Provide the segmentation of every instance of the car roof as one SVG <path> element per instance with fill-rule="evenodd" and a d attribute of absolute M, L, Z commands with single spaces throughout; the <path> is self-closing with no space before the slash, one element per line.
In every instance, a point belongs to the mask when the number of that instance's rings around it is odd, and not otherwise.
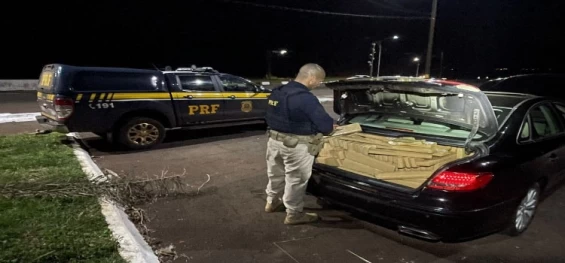
<path fill-rule="evenodd" d="M 75 72 L 80 71 L 90 71 L 111 72 L 117 72 L 140 73 L 155 73 L 160 71 L 153 69 L 126 68 L 128 67 L 110 67 L 88 66 L 80 66 L 65 64 L 56 63 L 54 64 L 49 64 L 44 66 L 43 69 L 48 69 L 52 70 L 58 67 L 63 68 L 67 71 Z"/>
<path fill-rule="evenodd" d="M 560 89 L 565 83 L 565 74 L 549 73 L 538 73 L 536 74 L 528 74 L 516 75 L 504 78 L 497 79 L 486 82 L 479 86 L 479 89 L 486 91 L 496 91 L 520 93 L 551 97 L 557 97 L 561 99 L 565 99 L 565 93 Z"/>
<path fill-rule="evenodd" d="M 519 93 L 507 92 L 501 92 L 483 91 L 484 94 L 486 94 L 493 107 L 499 107 L 512 108 L 516 106 L 524 101 L 537 98 L 542 98 L 542 97 L 530 94 Z"/>

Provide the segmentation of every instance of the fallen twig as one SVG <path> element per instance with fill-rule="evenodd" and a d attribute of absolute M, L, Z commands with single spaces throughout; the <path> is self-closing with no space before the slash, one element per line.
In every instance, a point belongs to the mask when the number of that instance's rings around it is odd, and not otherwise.
<path fill-rule="evenodd" d="M 209 182 L 211 178 L 209 174 L 207 174 L 208 178 L 209 179 L 205 182 L 198 188 L 197 193 L 198 195 L 200 190 L 206 183 L 208 183 Z"/>

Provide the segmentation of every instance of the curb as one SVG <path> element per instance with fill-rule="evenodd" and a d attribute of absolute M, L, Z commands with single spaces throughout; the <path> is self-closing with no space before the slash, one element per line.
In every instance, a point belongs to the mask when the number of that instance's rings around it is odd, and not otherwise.
<path fill-rule="evenodd" d="M 159 263 L 159 260 L 151 248 L 146 242 L 133 223 L 129 219 L 123 208 L 112 202 L 103 198 L 98 198 L 101 207 L 101 211 L 105 218 L 109 228 L 112 232 L 113 237 L 119 242 L 119 253 L 127 262 Z M 94 162 L 88 152 L 83 149 L 77 141 L 81 139 L 77 133 L 70 133 L 66 136 L 73 141 L 73 150 L 82 167 L 88 178 L 91 182 L 96 183 L 107 180 L 100 168 Z"/>

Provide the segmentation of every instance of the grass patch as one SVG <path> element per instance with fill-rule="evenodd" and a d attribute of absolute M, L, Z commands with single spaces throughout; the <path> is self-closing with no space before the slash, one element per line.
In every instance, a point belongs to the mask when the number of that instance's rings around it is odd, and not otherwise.
<path fill-rule="evenodd" d="M 25 182 L 50 183 L 57 183 L 79 181 L 85 181 L 86 178 L 71 148 L 62 144 L 60 140 L 60 136 L 55 133 L 41 136 L 35 135 L 18 135 L 0 136 L 0 184 Z"/>
<path fill-rule="evenodd" d="M 117 242 L 113 239 L 102 214 L 96 197 L 57 197 L 53 198 L 39 197 L 26 197 L 10 198 L 0 197 L 0 262 L 125 262 L 119 255 Z M 13 183 L 38 183 L 85 182 L 87 179 L 73 153 L 71 148 L 61 144 L 58 134 L 40 135 L 20 135 L 0 136 L 0 186 Z"/>

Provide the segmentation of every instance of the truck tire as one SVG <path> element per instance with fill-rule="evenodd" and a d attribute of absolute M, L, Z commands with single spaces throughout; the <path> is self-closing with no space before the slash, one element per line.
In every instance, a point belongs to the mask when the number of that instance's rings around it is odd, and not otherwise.
<path fill-rule="evenodd" d="M 160 121 L 146 117 L 132 117 L 125 122 L 117 131 L 117 135 L 119 143 L 130 149 L 136 150 L 149 149 L 161 143 L 165 136 L 165 129 L 163 125 Z"/>

